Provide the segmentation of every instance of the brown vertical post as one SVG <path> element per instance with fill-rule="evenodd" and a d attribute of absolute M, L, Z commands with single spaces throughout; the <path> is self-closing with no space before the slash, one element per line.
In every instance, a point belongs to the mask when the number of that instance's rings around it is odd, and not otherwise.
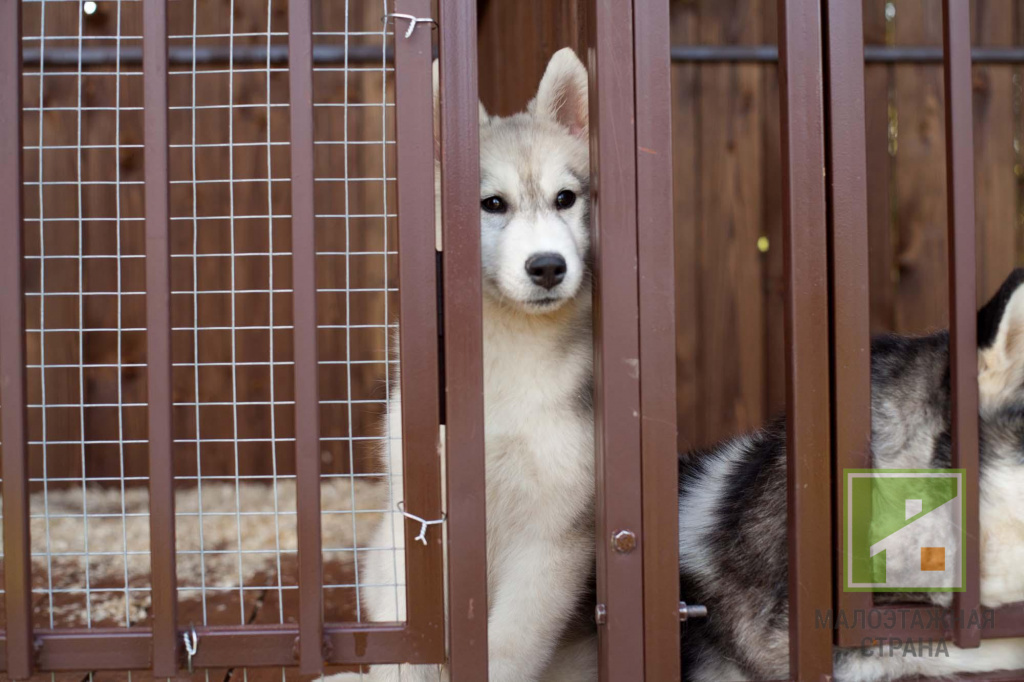
<path fill-rule="evenodd" d="M 833 358 L 832 411 L 834 457 L 835 581 L 835 606 L 851 618 L 856 610 L 869 610 L 874 602 L 871 593 L 844 591 L 842 528 L 844 496 L 841 492 L 844 468 L 869 468 L 871 464 L 870 309 L 866 166 L 866 144 L 862 9 L 859 4 L 835 0 L 823 0 L 826 53 L 828 132 L 829 146 L 828 187 L 831 210 L 829 230 L 830 242 Z M 837 630 L 837 643 L 848 647 L 862 644 L 860 634 L 846 628 Z"/>
<path fill-rule="evenodd" d="M 299 669 L 302 674 L 317 674 L 323 671 L 323 651 L 322 556 L 320 482 L 321 473 L 316 304 L 316 265 L 314 211 L 314 143 L 312 60 L 312 24 L 310 0 L 291 0 L 288 9 L 289 45 L 289 86 L 290 126 L 293 304 L 296 487 L 303 492 L 297 500 L 299 595 L 299 632 L 298 643 Z"/>
<path fill-rule="evenodd" d="M 967 0 L 943 0 L 944 74 L 946 121 L 949 309 L 950 325 L 950 366 L 952 467 L 965 469 L 964 489 L 966 516 L 962 521 L 964 525 L 964 592 L 954 594 L 954 614 L 957 618 L 953 639 L 959 647 L 977 647 L 980 643 L 980 629 L 968 627 L 971 612 L 980 613 L 979 536 L 979 508 L 978 395 L 977 372 L 974 174 L 972 106 L 973 102 L 970 43 L 970 7 Z"/>
<path fill-rule="evenodd" d="M 785 301 L 788 470 L 790 677 L 801 682 L 825 680 L 832 674 L 832 632 L 815 626 L 816 611 L 824 612 L 832 607 L 830 551 L 831 539 L 830 413 L 828 284 L 823 113 L 822 21 L 820 4 L 798 0 L 779 0 L 781 115 L 783 178 L 784 256 L 787 288 Z"/>
<path fill-rule="evenodd" d="M 0 404 L 2 408 L 3 521 L 6 658 L 7 677 L 26 680 L 33 672 L 33 650 L 27 452 L 26 367 L 23 273 L 21 71 L 22 67 L 21 2 L 16 0 L 0 1 L 0 23 L 5 37 L 0 42 L 0 109 L 0 185 L 0 239 L 4 245 L 0 252 Z"/>
<path fill-rule="evenodd" d="M 400 352 L 404 502 L 407 510 L 429 520 L 441 518 L 439 428 L 437 279 L 434 211 L 423 208 L 435 206 L 433 133 L 432 36 L 427 24 L 419 24 L 408 38 L 404 36 L 406 28 L 399 19 L 395 27 L 395 110 L 399 244 L 400 342 L 409 339 Z M 415 540 L 419 529 L 415 523 L 405 524 L 407 618 L 418 652 L 436 661 L 444 661 L 443 544 L 441 531 L 428 533 L 429 546 Z M 397 0 L 394 11 L 416 17 L 430 17 L 431 0 Z"/>
<path fill-rule="evenodd" d="M 673 159 L 669 4 L 663 0 L 634 0 L 634 56 L 635 69 L 637 234 L 639 293 L 640 392 L 643 496 L 644 671 L 647 681 L 676 682 L 680 679 L 679 573 L 678 556 L 678 463 L 676 440 L 674 242 L 672 202 L 663 200 L 673 194 Z"/>
<path fill-rule="evenodd" d="M 605 622 L 599 628 L 600 679 L 604 682 L 637 682 L 644 655 L 643 532 L 640 408 L 640 361 L 637 263 L 636 138 L 634 99 L 624 93 L 634 93 L 634 63 L 626 56 L 634 53 L 632 3 L 615 0 L 596 0 L 589 60 L 590 83 L 592 220 L 595 268 L 594 313 L 595 329 L 595 395 L 597 600 L 606 610 Z M 613 536 L 630 532 L 636 540 L 617 544 L 621 550 L 613 548 Z"/>
<path fill-rule="evenodd" d="M 480 260 L 478 94 L 476 3 L 463 0 L 440 0 L 440 107 L 442 195 L 446 402 L 447 510 L 449 565 L 448 574 L 450 676 L 453 682 L 473 682 L 487 679 L 488 662 L 487 635 L 486 528 L 483 381 L 482 280 Z"/>
<path fill-rule="evenodd" d="M 147 323 L 148 417 L 152 615 L 152 669 L 155 677 L 175 676 L 178 668 L 177 643 L 175 528 L 172 437 L 171 300 L 169 233 L 168 122 L 167 0 L 146 0 L 143 6 L 144 139 Z"/>

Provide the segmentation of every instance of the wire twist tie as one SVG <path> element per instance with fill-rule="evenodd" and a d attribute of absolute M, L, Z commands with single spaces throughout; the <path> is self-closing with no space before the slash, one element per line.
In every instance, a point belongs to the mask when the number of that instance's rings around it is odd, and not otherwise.
<path fill-rule="evenodd" d="M 420 523 L 420 532 L 414 540 L 420 542 L 424 545 L 428 544 L 426 536 L 429 526 L 445 523 L 446 516 L 443 512 L 440 519 L 430 520 L 426 520 L 416 515 L 406 511 L 404 507 L 404 501 L 399 501 L 396 506 L 401 514 L 407 518 Z"/>
<path fill-rule="evenodd" d="M 193 660 L 198 648 L 198 636 L 193 623 L 190 623 L 189 631 L 183 633 L 184 644 L 187 655 L 187 665 L 189 673 L 193 673 Z"/>
<path fill-rule="evenodd" d="M 431 24 L 436 27 L 438 24 L 433 18 L 427 17 L 416 17 L 412 15 L 403 13 L 389 13 L 382 16 L 382 21 L 386 23 L 390 19 L 404 19 L 410 22 L 407 30 L 403 36 L 407 39 L 411 37 L 417 25 L 421 23 Z"/>

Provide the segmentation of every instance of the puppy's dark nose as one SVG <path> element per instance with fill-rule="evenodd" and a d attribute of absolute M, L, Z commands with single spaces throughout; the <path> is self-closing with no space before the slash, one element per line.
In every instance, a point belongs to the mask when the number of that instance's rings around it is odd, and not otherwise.
<path fill-rule="evenodd" d="M 560 255 L 555 253 L 541 253 L 531 257 L 526 261 L 525 269 L 533 282 L 549 290 L 553 288 L 563 281 L 567 270 L 566 260 Z"/>

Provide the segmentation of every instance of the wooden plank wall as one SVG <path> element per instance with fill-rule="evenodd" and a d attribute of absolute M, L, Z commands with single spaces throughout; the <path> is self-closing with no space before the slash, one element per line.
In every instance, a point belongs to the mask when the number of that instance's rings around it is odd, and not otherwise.
<path fill-rule="evenodd" d="M 677 338 L 680 448 L 700 447 L 761 424 L 784 408 L 778 94 L 775 64 L 676 64 L 673 68 L 675 195 L 677 245 L 679 330 Z M 938 65 L 872 64 L 866 70 L 872 318 L 874 331 L 924 332 L 945 325 L 945 246 L 941 70 Z M 1021 225 L 1022 151 L 1021 68 L 1004 66 L 975 66 L 975 120 L 979 298 L 987 297 L 1024 253 Z M 586 45 L 585 1 L 489 0 L 479 4 L 481 98 L 490 113 L 505 115 L 522 109 L 533 95 L 550 54 L 566 44 L 582 52 Z M 674 44 L 774 44 L 777 35 L 774 0 L 671 0 Z M 941 38 L 940 0 L 863 0 L 866 41 L 873 44 L 938 45 Z M 87 370 L 47 370 L 47 402 L 103 404 L 144 400 L 144 368 Z M 232 198 L 236 216 L 288 211 L 288 182 L 239 185 L 174 188 L 175 215 L 190 216 L 194 197 L 203 215 L 227 215 Z M 973 0 L 971 18 L 976 45 L 1024 45 L 1024 0 Z M 382 323 L 385 296 L 390 318 L 397 314 L 393 293 L 323 294 L 323 323 Z M 395 275 L 395 257 L 330 260 L 321 277 L 322 287 L 343 288 L 346 274 L 370 289 Z M 324 183 L 317 188 L 318 213 L 336 213 L 383 206 L 384 185 Z M 316 76 L 321 102 L 374 101 L 386 85 L 375 75 L 324 73 Z M 325 330 L 320 341 L 325 359 L 382 359 L 384 336 L 380 328 L 351 335 Z M 232 119 L 235 141 L 286 140 L 287 110 L 237 109 Z M 318 109 L 317 138 L 380 139 L 382 119 L 351 110 L 347 125 L 340 109 Z M 354 174 L 373 176 L 385 165 L 380 150 L 330 148 L 317 148 L 317 177 L 338 177 L 347 160 Z M 84 433 L 144 438 L 145 407 L 122 410 L 92 408 L 85 411 Z M 144 446 L 89 446 L 89 476 L 119 476 L 123 456 L 126 476 L 145 476 Z M 118 159 L 110 149 L 82 153 L 83 177 L 141 179 L 141 150 L 122 149 Z M 323 447 L 326 472 L 366 468 L 366 450 L 332 440 Z M 383 364 L 352 366 L 352 397 L 371 400 L 383 397 Z M 290 436 L 290 366 L 274 368 L 277 437 Z M 269 250 L 267 220 L 235 221 L 236 252 Z M 78 136 L 72 114 L 53 110 L 42 121 L 46 144 L 74 144 Z M 50 476 L 81 476 L 81 448 L 51 446 L 46 456 Z M 268 20 L 265 1 L 235 0 L 235 31 L 263 31 Z M 47 224 L 46 253 L 79 252 L 77 221 Z M 46 187 L 42 201 L 47 217 L 78 215 L 75 187 Z M 236 259 L 235 287 L 267 286 L 270 257 Z M 77 292 L 79 272 L 76 261 L 46 263 L 46 290 Z M 77 438 L 82 426 L 80 410 L 53 410 L 47 414 L 48 439 Z M 91 363 L 116 363 L 116 334 L 88 333 L 81 356 Z M 86 220 L 82 234 L 84 253 L 112 253 L 112 222 Z M 237 374 L 238 400 L 266 401 L 270 373 L 265 368 Z M 119 204 L 110 186 L 83 190 L 84 216 L 111 217 Z M 98 110 L 83 117 L 82 143 L 111 143 L 115 118 Z M 47 335 L 46 363 L 78 363 L 78 335 Z M 266 146 L 234 151 L 235 173 L 266 180 Z M 50 3 L 47 34 L 77 35 L 75 3 Z M 203 474 L 229 475 L 235 472 L 233 447 L 210 445 L 203 451 Z M 45 180 L 76 179 L 77 154 L 54 151 L 44 157 Z M 233 414 L 212 406 L 201 417 L 204 438 L 225 438 L 234 433 Z M 47 299 L 47 327 L 78 326 L 78 300 Z M 351 250 L 383 250 L 381 223 L 350 224 Z M 48 80 L 43 96 L 48 107 L 73 106 L 78 96 L 74 78 Z M 235 102 L 265 102 L 267 82 L 260 74 L 234 77 Z M 212 222 L 197 233 L 200 252 L 224 253 L 230 239 L 229 225 Z M 228 0 L 199 3 L 203 32 L 228 31 Z M 271 336 L 265 331 L 237 335 L 236 357 L 268 358 Z M 86 327 L 111 324 L 113 297 L 95 296 L 82 303 Z M 197 135 L 207 141 L 226 141 L 228 117 L 215 111 L 197 117 Z M 200 379 L 204 398 L 231 396 L 231 372 L 211 367 Z M 111 106 L 116 95 L 111 78 L 86 78 L 82 97 L 98 106 Z M 230 316 L 230 297 L 208 295 L 200 307 L 200 325 L 220 324 Z M 271 470 L 271 447 L 245 446 L 240 473 L 265 474 Z M 228 154 L 214 149 L 197 155 L 198 177 L 227 177 Z M 201 261 L 196 275 L 202 289 L 228 285 L 224 258 Z M 208 75 L 197 80 L 197 103 L 225 102 L 226 76 Z M 269 293 L 239 296 L 240 313 L 266 324 L 271 303 Z M 348 376 L 337 364 L 322 370 L 327 400 L 346 399 Z M 345 436 L 349 429 L 348 408 L 337 403 L 324 407 L 325 434 Z M 270 408 L 253 406 L 240 415 L 243 431 L 266 437 Z M 230 334 L 201 334 L 200 356 L 220 359 L 230 353 Z M 108 290 L 112 283 L 109 262 L 97 261 L 83 269 L 87 289 Z M 122 217 L 141 217 L 142 187 L 123 184 L 119 203 Z M 370 435 L 381 408 L 369 402 L 352 411 L 354 433 Z M 321 220 L 323 249 L 342 250 L 345 231 L 343 219 Z M 123 111 L 119 138 L 124 146 L 141 142 L 141 116 Z M 121 253 L 142 253 L 141 223 L 122 222 Z M 144 335 L 122 334 L 122 363 L 144 361 Z M 124 260 L 121 290 L 142 291 L 142 261 Z M 171 118 L 173 143 L 187 142 L 192 134 L 190 115 L 177 111 Z M 142 297 L 122 297 L 122 325 L 143 319 Z M 175 372 L 177 400 L 188 401 L 196 395 L 191 370 Z M 121 106 L 141 105 L 140 78 L 123 78 Z M 176 361 L 192 362 L 194 338 L 189 331 L 175 335 Z M 190 296 L 178 296 L 173 306 L 175 325 L 188 325 L 194 314 Z M 175 227 L 175 253 L 190 253 L 194 235 L 188 221 Z M 192 89 L 184 77 L 172 77 L 172 104 L 190 104 Z M 288 178 L 287 147 L 272 147 L 273 177 Z M 191 156 L 184 150 L 172 154 L 172 173 L 191 179 Z M 175 412 L 181 437 L 195 437 L 194 409 Z M 191 258 L 175 266 L 175 289 L 193 286 Z M 289 294 L 273 294 L 276 324 L 290 322 Z M 275 288 L 287 289 L 289 259 L 273 257 Z M 141 33 L 134 3 L 124 3 L 123 33 Z M 270 82 L 271 101 L 285 102 L 287 74 L 275 73 Z M 286 440 L 275 448 L 279 473 L 291 473 L 291 446 Z M 342 22 L 327 1 L 319 3 L 319 24 L 337 29 Z M 379 5 L 373 1 L 350 21 L 379 26 Z M 274 334 L 275 360 L 290 359 L 289 331 Z M 38 113 L 26 111 L 26 145 L 38 144 Z M 172 11 L 176 35 L 191 31 L 190 9 Z M 195 453 L 183 444 L 178 473 L 195 475 Z M 26 214 L 39 216 L 39 186 L 26 187 Z M 111 33 L 109 13 L 86 22 L 86 32 Z M 288 244 L 287 219 L 273 224 L 275 250 Z M 26 79 L 25 107 L 39 106 L 38 80 Z M 39 157 L 32 151 L 25 156 L 26 181 L 38 180 Z M 39 253 L 38 223 L 25 227 L 30 255 Z M 28 267 L 28 289 L 40 290 L 37 260 Z M 283 27 L 284 2 L 275 2 L 269 20 Z M 30 327 L 39 319 L 38 297 L 29 301 Z M 38 18 L 26 13 L 26 34 L 38 33 Z M 30 350 L 38 364 L 39 335 L 30 335 Z M 35 448 L 33 476 L 41 474 L 41 451 Z M 32 426 L 37 438 L 42 428 L 38 411 Z M 36 401 L 40 384 L 37 369 L 32 377 Z"/>
<path fill-rule="evenodd" d="M 675 64 L 675 163 L 679 339 L 677 346 L 680 405 L 680 448 L 687 449 L 762 423 L 785 400 L 782 373 L 782 338 L 781 195 L 779 164 L 778 93 L 775 67 L 753 64 Z M 743 2 L 678 2 L 673 4 L 673 44 L 754 45 L 775 42 L 775 3 L 771 0 L 752 0 Z"/>
<path fill-rule="evenodd" d="M 702 447 L 757 426 L 784 409 L 780 234 L 778 96 L 775 65 L 674 65 L 675 189 L 679 333 L 677 342 L 680 448 Z M 943 108 L 941 65 L 870 64 L 866 71 L 866 96 L 872 325 L 875 332 L 927 333 L 947 324 Z M 991 295 L 1015 264 L 1021 263 L 1021 72 L 1017 66 L 976 66 L 974 79 L 979 303 Z M 770 44 L 775 42 L 775 0 L 673 0 L 673 44 Z M 872 44 L 941 45 L 941 0 L 864 0 L 865 41 Z M 975 46 L 1023 45 L 1022 2 L 1002 0 L 972 0 L 972 27 Z"/>

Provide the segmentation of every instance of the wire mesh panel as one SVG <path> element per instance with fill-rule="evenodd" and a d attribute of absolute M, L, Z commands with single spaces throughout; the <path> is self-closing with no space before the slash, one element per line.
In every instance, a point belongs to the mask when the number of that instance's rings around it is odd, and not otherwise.
<path fill-rule="evenodd" d="M 284 593 L 295 590 L 295 497 L 292 426 L 290 264 L 289 239 L 287 68 L 269 63 L 270 48 L 288 43 L 282 8 L 272 1 L 220 3 L 178 2 L 169 4 L 169 50 L 179 49 L 192 60 L 172 65 L 169 80 L 172 330 L 180 620 L 205 625 L 240 625 L 261 620 L 262 607 L 271 601 L 279 622 L 286 617 Z M 262 48 L 263 57 L 238 63 L 236 48 Z M 220 50 L 228 59 L 205 63 L 198 60 L 202 50 Z"/>
<path fill-rule="evenodd" d="M 146 480 L 145 314 L 141 164 L 141 72 L 137 64 L 122 64 L 118 56 L 140 46 L 140 2 L 23 2 L 24 185 L 29 407 L 29 438 L 34 625 L 49 628 L 140 625 L 147 621 L 148 587 L 148 538 L 145 488 L 138 486 Z M 116 59 L 110 64 L 88 65 L 85 58 L 94 50 L 111 50 Z"/>
<path fill-rule="evenodd" d="M 324 600 L 327 620 L 366 620 L 361 607 L 360 551 L 395 553 L 396 540 L 392 537 L 387 546 L 371 547 L 370 527 L 389 498 L 374 487 L 378 454 L 390 450 L 383 423 L 391 393 L 388 368 L 397 368 L 398 274 L 393 78 L 394 69 L 385 52 L 394 27 L 381 19 L 388 11 L 386 1 L 365 3 L 325 3 L 314 24 L 314 42 L 322 50 L 341 55 L 340 59 L 314 66 L 315 224 L 316 228 L 319 347 L 320 353 L 323 477 L 323 546 L 325 565 Z M 398 599 L 397 584 L 390 592 Z"/>
<path fill-rule="evenodd" d="M 156 569 L 151 567 L 147 393 L 155 367 L 147 366 L 147 314 L 159 301 L 148 299 L 144 150 L 158 138 L 144 130 L 144 37 L 167 22 L 167 87 L 172 435 L 178 633 L 197 631 L 196 664 L 208 674 L 237 665 L 286 666 L 297 664 L 294 648 L 300 615 L 302 526 L 323 524 L 323 585 L 304 586 L 323 592 L 323 621 L 331 624 L 323 657 L 330 662 L 425 660 L 438 655 L 437 638 L 410 640 L 427 611 L 410 608 L 408 625 L 369 626 L 362 605 L 361 553 L 382 551 L 398 557 L 401 538 L 371 545 L 371 530 L 390 509 L 388 491 L 404 473 L 382 476 L 377 460 L 400 435 L 384 431 L 397 364 L 399 246 L 393 32 L 385 0 L 366 3 L 333 0 L 311 3 L 312 30 L 299 41 L 285 0 L 171 1 L 165 15 L 146 12 L 139 0 L 26 0 L 22 1 L 25 266 L 33 624 L 41 641 L 38 665 L 41 670 L 140 669 L 149 661 Z M 313 165 L 312 226 L 315 244 L 301 261 L 315 260 L 316 357 L 296 357 L 299 294 L 293 284 L 293 218 L 293 195 L 296 160 Z M 297 483 L 297 443 L 310 435 L 296 432 L 296 367 L 312 362 L 319 396 L 320 515 L 298 517 L 309 492 Z M 433 322 L 435 273 L 432 223 L 408 220 L 426 239 L 404 266 L 428 294 L 422 312 Z M 409 551 L 409 575 L 428 575 L 434 597 L 409 596 L 440 615 L 440 533 L 430 549 Z M 312 41 L 314 101 L 295 106 L 290 50 Z M 313 108 L 312 160 L 292 146 L 291 112 Z M 426 464 L 406 463 L 418 494 L 439 499 L 436 451 Z M 418 47 L 421 92 L 429 92 L 429 30 Z M 437 432 L 437 385 L 427 375 L 433 408 L 416 418 Z M 347 634 L 358 623 L 381 632 L 368 649 Z M 430 150 L 428 98 L 420 98 L 428 124 L 407 140 Z M 405 571 L 383 588 L 404 608 Z M 419 164 L 420 183 L 432 187 L 433 163 Z M 101 638 L 82 641 L 83 627 Z"/>

